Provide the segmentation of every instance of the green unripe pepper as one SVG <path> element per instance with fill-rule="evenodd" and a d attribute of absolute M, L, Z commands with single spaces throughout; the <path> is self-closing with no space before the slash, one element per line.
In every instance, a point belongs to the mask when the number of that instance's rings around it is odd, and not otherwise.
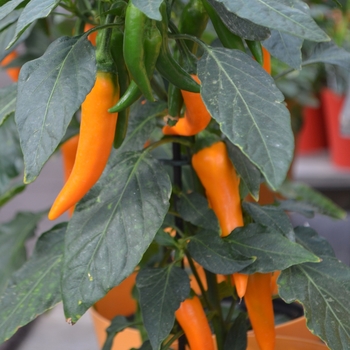
<path fill-rule="evenodd" d="M 161 35 L 156 25 L 155 26 L 155 21 L 151 21 L 151 24 L 146 25 L 144 29 L 146 33 L 143 33 L 143 45 L 145 54 L 144 55 L 144 63 L 148 79 L 150 80 L 153 75 L 157 59 L 159 54 L 162 41 Z M 133 79 L 130 84 L 116 105 L 109 109 L 109 112 L 119 112 L 124 110 L 129 107 L 140 98 L 142 94 L 141 90 Z"/>
<path fill-rule="evenodd" d="M 190 0 L 186 5 L 183 10 L 179 22 L 179 32 L 185 34 L 191 35 L 200 38 L 204 31 L 207 25 L 209 18 L 208 14 L 201 0 Z M 189 49 L 192 53 L 195 53 L 197 49 L 197 45 L 194 41 L 186 40 L 186 44 Z"/>
<path fill-rule="evenodd" d="M 160 74 L 171 83 L 182 90 L 186 90 L 191 92 L 200 93 L 200 87 L 198 83 L 194 81 L 190 75 L 179 65 L 173 57 L 169 49 L 168 42 L 168 21 L 166 7 L 166 3 L 164 2 L 160 5 L 160 9 L 162 16 L 162 21 L 156 23 L 161 33 L 163 38 L 159 56 L 156 65 L 156 67 Z"/>
<path fill-rule="evenodd" d="M 202 0 L 204 6 L 211 20 L 218 37 L 222 44 L 225 48 L 234 49 L 238 49 L 245 52 L 245 48 L 243 42 L 241 38 L 230 31 L 223 22 L 220 17 L 215 10 L 207 0 Z"/>
<path fill-rule="evenodd" d="M 257 41 L 245 40 L 247 44 L 247 45 L 256 61 L 261 65 L 263 65 L 263 52 L 262 47 L 260 41 Z"/>
<path fill-rule="evenodd" d="M 133 79 L 144 95 L 147 100 L 154 101 L 154 99 L 150 82 L 145 65 L 145 49 L 143 44 L 147 18 L 145 14 L 140 10 L 130 1 L 126 10 L 124 39 L 123 50 L 125 62 L 128 69 Z"/>

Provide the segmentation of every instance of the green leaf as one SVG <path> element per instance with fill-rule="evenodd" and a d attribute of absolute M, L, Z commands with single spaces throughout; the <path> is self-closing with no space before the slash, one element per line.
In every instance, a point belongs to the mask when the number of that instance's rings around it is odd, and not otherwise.
<path fill-rule="evenodd" d="M 158 20 L 156 21 L 161 21 L 162 19 L 161 12 L 160 14 L 159 8 L 163 0 L 132 0 L 132 3 L 142 11 L 145 15 L 151 19 Z"/>
<path fill-rule="evenodd" d="M 277 0 L 242 0 L 238 1 L 224 0 L 217 0 L 218 2 L 222 2 L 228 10 L 236 14 L 240 17 L 247 19 L 262 26 L 277 30 L 312 41 L 320 42 L 330 40 L 327 35 L 305 11 L 288 6 L 281 1 Z"/>
<path fill-rule="evenodd" d="M 0 138 L 1 142 L 0 153 L 0 197 L 4 196 L 11 188 L 11 180 L 15 178 L 22 173 L 23 169 L 23 157 L 19 142 L 19 138 L 13 114 L 11 114 L 0 127 Z"/>
<path fill-rule="evenodd" d="M 113 341 L 116 335 L 123 330 L 131 325 L 131 323 L 123 316 L 117 316 L 112 319 L 110 326 L 106 329 L 107 335 L 107 337 L 102 349 L 103 350 L 110 350 L 112 349 Z"/>
<path fill-rule="evenodd" d="M 140 305 L 145 328 L 147 329 L 148 336 L 154 350 L 158 350 L 163 340 L 169 335 L 175 320 L 175 311 L 180 307 L 180 303 L 188 297 L 190 292 L 190 287 L 189 278 L 186 272 L 182 268 L 171 265 L 165 268 L 149 268 L 141 270 L 138 274 L 136 280 L 136 285 L 139 291 L 140 299 Z"/>
<path fill-rule="evenodd" d="M 272 30 L 270 38 L 269 38 L 263 42 L 263 46 L 269 51 L 271 55 L 277 58 L 291 67 L 300 71 L 302 62 L 301 48 L 303 44 L 303 39 L 298 37 L 293 36 L 287 33 L 284 33 L 278 30 Z"/>
<path fill-rule="evenodd" d="M 349 71 L 350 69 L 350 53 L 344 49 L 338 46 L 332 41 L 331 42 L 314 44 L 315 43 L 306 43 L 309 44 L 305 47 L 306 53 L 306 58 L 303 62 L 303 65 L 307 65 L 320 62 L 327 63 L 339 66 L 344 68 Z"/>
<path fill-rule="evenodd" d="M 338 219 L 344 219 L 346 216 L 346 212 L 338 206 L 331 201 L 331 200 L 315 190 L 309 187 L 308 185 L 301 183 L 289 181 L 285 181 L 279 189 L 279 191 L 285 198 L 299 201 L 301 205 L 309 206 L 309 209 L 312 209 L 316 212 Z"/>
<path fill-rule="evenodd" d="M 0 195 L 0 207 L 7 203 L 10 200 L 15 196 L 23 191 L 26 187 L 27 186 L 23 184 L 22 181 L 10 181 L 10 183 L 4 188 L 2 188 Z"/>
<path fill-rule="evenodd" d="M 0 126 L 2 125 L 5 120 L 9 115 L 15 111 L 15 107 L 17 91 L 17 84 L 15 83 L 0 89 Z"/>
<path fill-rule="evenodd" d="M 69 223 L 66 240 L 64 263 L 62 271 L 62 286 L 65 314 L 74 324 L 86 310 L 95 302 L 103 297 L 108 291 L 130 275 L 139 262 L 161 226 L 168 209 L 171 190 L 171 184 L 168 176 L 159 163 L 146 152 L 126 152 L 112 157 L 108 167 L 98 182 L 76 207 L 75 212 Z"/>
<path fill-rule="evenodd" d="M 35 21 L 40 18 L 46 18 L 57 5 L 59 4 L 60 0 L 31 0 L 25 7 L 22 12 L 17 22 L 16 32 L 14 37 L 10 43 L 9 43 L 8 47 L 12 46 L 29 25 Z"/>
<path fill-rule="evenodd" d="M 162 227 L 157 233 L 155 237 L 155 240 L 157 244 L 162 246 L 176 248 L 177 246 L 176 240 L 172 237 L 166 231 L 165 233 Z"/>
<path fill-rule="evenodd" d="M 320 236 L 313 230 L 309 227 L 297 227 L 295 230 L 298 242 L 308 249 L 322 258 L 322 262 L 318 264 L 310 264 L 310 263 L 298 265 L 283 271 L 278 280 L 280 296 L 287 302 L 297 300 L 303 304 L 308 327 L 314 333 L 324 340 L 329 347 L 333 349 L 345 349 L 344 345 L 349 343 L 350 330 L 348 321 L 349 317 L 349 310 L 348 306 L 350 281 L 350 269 L 335 258 L 334 252 L 331 246 L 326 239 Z"/>
<path fill-rule="evenodd" d="M 223 239 L 230 244 L 233 251 L 244 256 L 255 256 L 256 260 L 250 265 L 240 272 L 251 274 L 257 272 L 266 273 L 285 269 L 293 265 L 305 262 L 318 262 L 321 260 L 309 251 L 305 249 L 300 245 L 291 241 L 286 238 L 279 232 L 271 228 L 262 226 L 258 224 L 251 224 L 236 229 L 228 236 Z"/>
<path fill-rule="evenodd" d="M 150 341 L 148 340 L 146 340 L 138 350 L 153 350 L 153 348 Z"/>
<path fill-rule="evenodd" d="M 260 26 L 248 20 L 239 17 L 233 13 L 228 11 L 226 7 L 220 2 L 213 0 L 208 0 L 213 7 L 219 15 L 221 19 L 231 32 L 247 40 L 252 40 L 259 41 L 264 40 L 268 38 L 270 34 L 270 30 L 268 28 Z"/>
<path fill-rule="evenodd" d="M 278 280 L 279 290 L 279 294 L 288 304 L 296 300 L 303 305 L 308 328 L 323 340 L 330 349 L 349 349 L 350 339 L 350 326 L 349 322 L 350 314 L 349 310 L 350 290 L 350 268 L 343 264 L 335 258 L 323 256 L 321 262 L 317 264 L 307 263 L 290 267 L 290 268 L 282 272 Z"/>
<path fill-rule="evenodd" d="M 1 20 L 0 21 L 0 31 L 7 27 L 10 23 L 11 24 L 17 20 L 20 15 L 22 11 L 22 9 L 18 9 L 20 10 L 15 10 L 13 11 Z M 1 14 L 0 18 L 2 16 Z"/>
<path fill-rule="evenodd" d="M 6 50 L 6 49 L 11 41 L 15 33 L 16 27 L 16 22 L 14 22 L 0 32 L 0 61 L 1 61 L 12 51 L 10 50 Z M 28 27 L 18 41 L 17 44 L 24 41 L 29 35 L 34 26 L 34 24 Z M 0 11 L 1 13 L 1 8 Z"/>
<path fill-rule="evenodd" d="M 332 247 L 327 240 L 323 237 L 318 235 L 312 228 L 308 227 L 301 226 L 295 228 L 295 233 L 297 237 L 297 242 L 315 254 L 320 257 L 327 256 L 331 257 L 335 257 L 334 251 Z"/>
<path fill-rule="evenodd" d="M 167 109 L 167 104 L 161 101 L 158 101 L 153 103 L 148 101 L 144 104 L 141 104 L 142 100 L 141 98 L 138 102 L 132 105 L 129 118 L 128 127 L 127 133 L 125 139 L 120 148 L 118 152 L 133 151 L 138 151 L 143 149 L 145 143 L 149 138 L 156 126 L 157 118 Z"/>
<path fill-rule="evenodd" d="M 271 37 L 266 40 L 263 44 L 266 49 L 275 57 L 297 70 L 301 69 L 302 58 L 301 49 L 304 39 L 299 37 L 294 36 L 288 33 L 282 32 L 278 30 L 271 30 Z M 283 0 L 284 4 L 288 6 L 293 7 L 303 12 L 307 15 L 309 14 L 309 8 L 304 2 L 292 0 Z"/>
<path fill-rule="evenodd" d="M 0 281 L 0 296 L 2 295 L 13 272 L 20 268 L 26 260 L 27 255 L 25 245 L 26 240 L 34 235 L 34 232 L 39 221 L 43 217 L 43 213 L 33 214 L 35 213 L 21 212 L 17 213 L 16 217 L 10 221 L 0 225 L 0 264 L 1 268 Z"/>
<path fill-rule="evenodd" d="M 314 217 L 315 213 L 315 209 L 310 205 L 306 203 L 295 200 L 284 200 L 278 202 L 279 207 L 285 211 L 289 211 L 299 213 L 304 216 L 308 218 L 310 218 Z"/>
<path fill-rule="evenodd" d="M 214 212 L 209 207 L 207 199 L 203 196 L 195 192 L 191 192 L 193 193 L 187 194 L 181 193 L 179 202 L 178 203 L 178 209 L 179 213 L 184 220 L 189 222 L 197 226 L 210 230 L 217 232 L 220 232 L 219 224 L 216 216 Z"/>
<path fill-rule="evenodd" d="M 235 145 L 260 169 L 270 186 L 275 189 L 281 185 L 289 168 L 293 155 L 294 139 L 290 124 L 289 112 L 283 102 L 284 96 L 276 86 L 270 75 L 265 72 L 261 66 L 248 55 L 238 50 L 231 50 L 222 48 L 208 49 L 198 63 L 198 75 L 201 82 L 201 94 L 205 104 L 211 115 L 220 125 L 221 130 L 228 138 Z"/>
<path fill-rule="evenodd" d="M 224 345 L 224 349 L 222 350 L 246 350 L 247 346 L 247 333 L 248 329 L 247 322 L 247 318 L 246 314 L 242 313 L 240 313 L 236 319 L 234 321 L 228 332 L 226 340 Z"/>
<path fill-rule="evenodd" d="M 246 212 L 251 216 L 256 223 L 269 227 L 280 232 L 287 237 L 290 241 L 295 241 L 295 236 L 293 228 L 288 216 L 286 214 L 281 208 L 272 205 L 260 206 L 261 205 L 245 202 L 243 202 L 243 207 Z"/>
<path fill-rule="evenodd" d="M 229 243 L 219 236 L 216 231 L 201 230 L 194 236 L 192 236 L 188 245 L 188 250 L 194 259 L 207 270 L 217 274 L 231 274 L 240 271 L 249 265 L 253 263 L 255 259 L 250 257 L 254 255 L 244 255 L 232 250 Z"/>
<path fill-rule="evenodd" d="M 85 36 L 79 37 L 62 37 L 53 42 L 42 57 L 26 63 L 21 70 L 18 85 L 18 95 L 15 115 L 25 161 L 25 183 L 29 183 L 35 180 L 45 163 L 57 147 L 64 135 L 73 115 L 78 109 L 93 85 L 96 71 L 94 48 Z M 69 79 L 70 84 L 66 85 Z"/>
<path fill-rule="evenodd" d="M 19 5 L 23 2 L 25 1 L 23 0 L 12 0 L 8 2 L 7 3 L 0 7 L 0 21 L 1 21 L 8 15 Z"/>
<path fill-rule="evenodd" d="M 63 253 L 64 237 L 66 229 L 66 224 L 64 223 L 56 226 L 49 231 L 41 235 L 37 242 L 34 252 L 30 259 L 18 270 L 13 274 L 7 287 L 0 301 L 0 344 L 13 335 L 19 327 L 23 326 L 61 301 L 60 280 L 60 272 Z"/>
<path fill-rule="evenodd" d="M 226 144 L 229 156 L 236 170 L 239 175 L 254 199 L 258 200 L 260 187 L 261 177 L 260 171 L 258 169 L 241 151 L 241 150 L 230 142 L 226 142 Z"/>

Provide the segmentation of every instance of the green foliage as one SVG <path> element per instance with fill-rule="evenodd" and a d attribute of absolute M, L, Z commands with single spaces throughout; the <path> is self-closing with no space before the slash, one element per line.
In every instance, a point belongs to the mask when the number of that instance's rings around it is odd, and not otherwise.
<path fill-rule="evenodd" d="M 44 213 L 18 213 L 14 219 L 0 225 L 0 343 L 12 336 L 15 331 L 62 300 L 67 322 L 74 324 L 95 303 L 134 272 L 138 273 L 134 293 L 138 309 L 132 318 L 117 316 L 110 324 L 103 350 L 111 349 L 115 335 L 128 327 L 138 327 L 142 334 L 139 350 L 164 350 L 183 334 L 174 315 L 180 303 L 194 293 L 198 294 L 217 341 L 218 350 L 244 350 L 247 345 L 247 314 L 237 312 L 238 297 L 229 275 L 236 273 L 250 274 L 282 271 L 278 281 L 280 296 L 288 303 L 296 300 L 303 305 L 309 328 L 332 349 L 346 349 L 350 341 L 350 328 L 348 308 L 350 269 L 337 260 L 329 243 L 310 228 L 292 226 L 287 213 L 295 210 L 308 218 L 318 213 L 342 220 L 347 214 L 327 198 L 305 185 L 285 180 L 294 155 L 294 137 L 290 114 L 284 98 L 292 97 L 298 106 L 316 93 L 320 83 L 324 81 L 322 63 L 336 66 L 343 77 L 349 72 L 348 31 L 341 31 L 330 15 L 336 6 L 330 2 L 325 3 L 315 21 L 311 16 L 315 1 L 306 3 L 298 0 L 207 0 L 230 34 L 238 40 L 260 41 L 272 56 L 274 80 L 254 58 L 242 43 L 240 50 L 221 48 L 213 24 L 208 24 L 201 38 L 180 34 L 178 23 L 183 8 L 195 1 L 172 0 L 165 3 L 160 0 L 129 0 L 147 16 L 145 32 L 153 25 L 164 26 L 163 51 L 170 55 L 177 53 L 169 61 L 182 67 L 183 76 L 175 78 L 191 80 L 189 74 L 196 74 L 201 82 L 199 94 L 183 92 L 185 104 L 174 123 L 190 118 L 189 100 L 203 102 L 213 119 L 204 131 L 198 135 L 162 135 L 168 112 L 166 69 L 150 73 L 151 85 L 161 99 L 151 103 L 142 97 L 131 106 L 126 137 L 120 148 L 111 151 L 108 163 L 99 180 L 77 205 L 70 221 L 56 226 L 38 238 L 33 255 L 28 260 L 25 246 L 29 238 L 34 239 L 34 232 Z M 96 50 L 83 30 L 85 23 L 93 23 L 100 32 L 116 25 L 123 33 L 125 1 L 0 0 L 0 62 L 14 49 L 20 56 L 3 69 L 21 65 L 19 82 L 0 88 L 0 206 L 3 206 L 39 176 L 44 165 L 66 140 L 80 132 L 80 107 L 94 85 L 96 73 Z M 240 179 L 241 198 L 237 198 L 237 206 L 243 209 L 245 226 L 233 228 L 228 237 L 222 237 L 217 213 L 191 165 L 191 157 L 203 147 L 208 147 L 219 140 L 224 141 L 231 161 Z M 265 206 L 244 202 L 244 196 L 249 193 L 257 201 L 262 181 L 284 199 Z M 110 48 L 106 39 L 104 47 L 97 41 L 98 50 L 106 57 Z M 195 42 L 196 54 L 188 51 L 188 40 Z M 341 24 L 347 23 L 345 6 Z M 230 200 L 222 199 L 223 209 Z M 106 15 L 113 19 L 106 25 Z M 335 44 L 344 43 L 344 49 Z"/>
<path fill-rule="evenodd" d="M 31 258 L 19 269 L 12 275 L 9 281 L 0 301 L 1 308 L 0 315 L 0 341 L 2 342 L 6 340 L 15 333 L 18 328 L 28 323 L 47 310 L 53 307 L 61 301 L 60 280 L 60 271 L 62 262 L 64 242 L 64 236 L 66 229 L 66 224 L 60 224 L 42 235 L 37 242 L 36 248 Z"/>
<path fill-rule="evenodd" d="M 283 103 L 284 97 L 270 76 L 251 58 L 242 51 L 217 48 L 208 48 L 198 63 L 198 75 L 202 83 L 201 94 L 206 105 L 213 118 L 219 123 L 223 134 L 247 156 L 252 163 L 258 167 L 272 188 L 278 188 L 286 176 L 293 154 L 294 141 L 290 123 L 289 112 Z M 279 115 L 279 118 L 274 118 L 273 115 Z"/>
<path fill-rule="evenodd" d="M 190 288 L 188 276 L 184 270 L 171 264 L 168 268 L 146 269 L 141 270 L 137 277 L 136 283 L 140 296 L 140 305 L 144 323 L 146 329 L 153 349 L 159 349 L 162 342 L 169 334 L 174 324 L 175 318 L 174 313 L 179 307 L 181 302 L 189 296 Z"/>
<path fill-rule="evenodd" d="M 38 176 L 44 164 L 56 149 L 64 135 L 73 116 L 94 84 L 96 68 L 93 48 L 84 36 L 75 38 L 62 37 L 51 44 L 43 56 L 35 60 L 28 62 L 22 67 L 18 85 L 18 93 L 15 116 L 25 161 L 25 183 L 30 183 Z M 38 95 L 42 96 L 36 104 L 31 103 Z M 72 85 L 65 85 L 68 78 Z"/>

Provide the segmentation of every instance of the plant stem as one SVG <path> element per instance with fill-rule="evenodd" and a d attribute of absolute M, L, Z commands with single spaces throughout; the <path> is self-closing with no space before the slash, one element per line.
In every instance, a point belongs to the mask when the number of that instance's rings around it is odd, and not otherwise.
<path fill-rule="evenodd" d="M 205 272 L 208 286 L 208 296 L 210 303 L 214 306 L 215 310 L 215 314 L 212 320 L 214 331 L 216 336 L 217 348 L 219 350 L 223 350 L 225 333 L 224 335 L 224 325 L 222 313 L 217 285 L 216 275 L 209 271 L 208 272 L 205 268 Z"/>
<path fill-rule="evenodd" d="M 186 146 L 191 147 L 192 145 L 192 143 L 180 137 L 164 137 L 164 138 L 150 145 L 146 148 L 145 147 L 145 151 L 150 151 L 164 144 L 173 143 L 182 144 Z"/>
<path fill-rule="evenodd" d="M 181 337 L 184 333 L 181 329 L 179 332 L 178 332 L 167 341 L 161 348 L 161 350 L 167 350 L 171 345 L 175 341 Z"/>
<path fill-rule="evenodd" d="M 296 70 L 293 68 L 289 68 L 291 69 L 288 69 L 278 74 L 273 77 L 274 80 L 277 80 L 286 75 Z"/>
<path fill-rule="evenodd" d="M 236 302 L 235 298 L 234 300 L 233 298 L 228 312 L 226 317 L 225 322 L 227 325 L 231 320 L 234 312 L 235 310 Z"/>
<path fill-rule="evenodd" d="M 174 165 L 173 168 L 174 185 L 181 190 L 182 188 L 182 167 L 178 165 Z M 177 143 L 172 143 L 173 160 L 176 161 L 180 161 L 181 159 L 181 145 Z M 178 349 L 181 350 L 185 350 L 185 348 L 187 341 L 185 336 L 181 336 L 179 339 L 178 344 Z M 175 226 L 178 227 L 183 233 L 184 225 L 183 221 L 181 217 L 175 217 Z M 176 212 L 177 210 L 177 206 L 178 196 L 174 194 L 174 208 Z M 177 238 L 181 238 L 178 232 L 176 235 Z M 182 266 L 183 269 L 183 260 L 181 264 Z"/>
<path fill-rule="evenodd" d="M 204 42 L 196 37 L 186 34 L 169 34 L 168 37 L 172 39 L 180 39 L 189 40 L 193 41 L 203 48 L 204 50 L 209 51 L 210 49 Z"/>
<path fill-rule="evenodd" d="M 192 258 L 189 253 L 190 252 L 187 252 L 185 253 L 187 258 L 192 272 L 196 280 L 201 291 L 204 302 L 208 309 L 212 310 L 213 308 L 210 303 L 208 299 L 207 293 L 198 274 L 197 270 L 193 262 Z"/>

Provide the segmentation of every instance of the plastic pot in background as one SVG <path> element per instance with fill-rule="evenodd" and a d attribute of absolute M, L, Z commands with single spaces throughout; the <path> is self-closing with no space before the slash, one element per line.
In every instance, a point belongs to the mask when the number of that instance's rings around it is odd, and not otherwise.
<path fill-rule="evenodd" d="M 296 333 L 295 337 L 276 336 L 276 341 L 275 350 L 325 350 L 329 348 L 319 341 L 317 342 L 304 339 L 298 338 Z M 255 338 L 253 335 L 248 335 L 248 345 L 247 350 L 260 350 Z"/>
<path fill-rule="evenodd" d="M 131 328 L 127 328 L 123 331 L 118 333 L 114 339 L 113 344 L 111 350 L 129 350 L 132 348 L 139 348 L 142 344 L 141 337 L 138 329 Z M 97 337 L 99 349 L 102 349 L 104 343 L 106 339 L 106 328 L 108 328 L 111 322 L 110 320 L 104 317 L 93 308 L 90 311 L 95 329 L 95 332 Z"/>
<path fill-rule="evenodd" d="M 341 135 L 340 126 L 340 114 L 344 103 L 345 97 L 336 93 L 330 89 L 326 88 L 321 91 L 321 97 L 323 112 L 325 117 L 327 129 L 327 135 L 329 143 L 330 155 L 332 164 L 340 168 L 350 169 L 350 138 Z"/>
<path fill-rule="evenodd" d="M 327 348 L 319 339 L 309 331 L 306 325 L 306 318 L 302 316 L 303 310 L 301 305 L 297 303 L 287 304 L 278 298 L 274 300 L 274 309 L 276 317 L 276 345 L 275 350 L 322 350 Z M 128 278 L 120 285 L 112 290 L 111 293 L 99 301 L 97 307 L 101 312 L 96 311 L 96 306 L 90 310 L 98 340 L 99 347 L 101 350 L 106 338 L 106 330 L 109 326 L 112 318 L 117 315 L 130 316 L 135 310 L 135 306 L 134 301 L 131 297 L 131 291 L 135 282 L 136 273 Z M 138 329 L 128 328 L 116 335 L 113 343 L 112 350 L 129 350 L 132 348 L 139 348 L 143 343 Z M 260 350 L 255 339 L 254 332 L 249 330 L 248 335 L 248 343 L 247 350 Z M 177 350 L 178 348 L 177 342 L 174 342 L 170 349 Z M 104 316 L 103 313 L 108 314 L 109 317 Z M 244 308 L 244 303 L 240 307 Z M 185 350 L 190 350 L 187 346 Z"/>
<path fill-rule="evenodd" d="M 321 105 L 318 107 L 305 106 L 302 111 L 302 117 L 303 121 L 301 129 L 297 135 L 296 146 L 296 154 L 300 155 L 313 153 L 327 148 L 327 140 L 325 123 L 324 118 L 322 111 Z"/>
<path fill-rule="evenodd" d="M 276 345 L 275 350 L 323 350 L 328 349 L 317 337 L 311 334 L 307 329 L 305 319 L 304 317 L 300 317 L 292 321 L 287 322 L 276 327 Z M 142 344 L 141 338 L 138 329 L 128 328 L 117 334 L 113 344 L 112 350 L 129 350 L 132 348 L 139 348 Z M 110 323 L 110 321 L 102 316 L 94 309 L 92 309 L 91 314 L 95 324 L 100 327 L 99 331 L 103 333 Z M 257 343 L 253 332 L 248 332 L 248 343 L 247 350 L 260 350 Z M 171 350 L 178 350 L 177 342 L 171 346 Z M 103 342 L 99 342 L 100 349 L 102 348 Z M 190 350 L 187 346 L 185 350 Z"/>
<path fill-rule="evenodd" d="M 134 314 L 137 306 L 136 302 L 132 297 L 132 290 L 134 286 L 137 273 L 135 271 L 119 285 L 113 288 L 106 296 L 96 303 L 90 311 L 95 329 L 96 334 L 99 347 L 101 349 L 106 339 L 106 329 L 110 324 L 111 320 L 117 315 L 126 316 L 130 316 Z M 128 350 L 134 347 L 139 348 L 142 344 L 140 335 L 137 329 L 128 328 L 122 332 L 118 333 L 114 340 L 112 350 Z"/>

